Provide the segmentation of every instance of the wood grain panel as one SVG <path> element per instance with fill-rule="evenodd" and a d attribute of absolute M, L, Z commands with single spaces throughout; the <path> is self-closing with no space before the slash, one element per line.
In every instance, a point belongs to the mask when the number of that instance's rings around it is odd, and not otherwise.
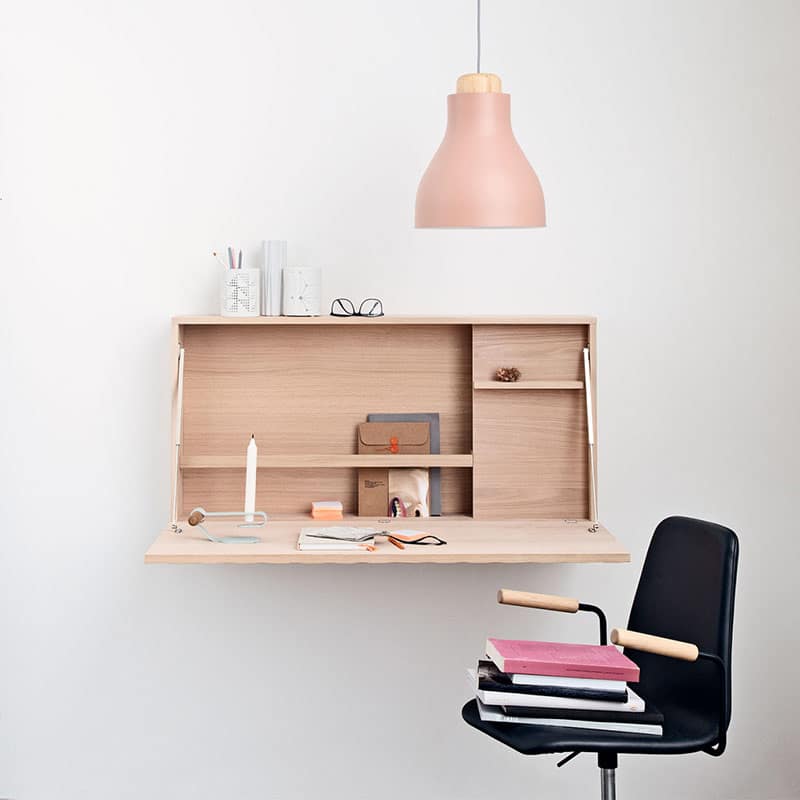
<path fill-rule="evenodd" d="M 344 455 L 356 453 L 356 427 L 371 412 L 439 412 L 442 454 L 469 454 L 471 441 L 471 332 L 469 326 L 340 327 L 286 326 L 187 326 L 183 328 L 183 339 L 186 350 L 183 452 L 184 457 L 233 456 L 244 453 L 250 434 L 255 433 L 261 455 L 295 453 Z"/>
<path fill-rule="evenodd" d="M 242 503 L 243 470 L 239 468 L 250 432 L 257 435 L 260 460 L 258 505 L 269 512 L 303 514 L 313 499 L 341 499 L 347 511 L 356 511 L 356 472 L 349 461 L 356 453 L 356 428 L 369 412 L 438 411 L 441 419 L 442 453 L 451 457 L 453 468 L 443 470 L 443 513 L 474 515 L 484 519 L 584 518 L 589 512 L 585 407 L 581 350 L 590 340 L 594 354 L 594 321 L 590 318 L 541 318 L 516 324 L 464 319 L 458 324 L 444 324 L 444 317 L 428 324 L 365 324 L 257 324 L 216 325 L 207 318 L 178 327 L 186 352 L 180 509 L 185 512 L 196 505 L 217 509 L 236 509 Z M 483 391 L 494 372 L 498 365 L 518 365 L 533 391 Z M 466 468 L 472 450 L 475 470 Z"/>
<path fill-rule="evenodd" d="M 488 326 L 474 325 L 473 330 L 474 357 L 473 361 L 474 379 L 478 381 L 492 381 L 499 366 L 520 368 L 522 380 L 561 381 L 583 381 L 582 348 L 588 344 L 589 331 L 587 325 L 540 325 L 535 327 L 515 325 L 496 325 Z"/>
<path fill-rule="evenodd" d="M 406 520 L 379 524 L 384 528 L 411 528 L 434 533 L 447 540 L 447 545 L 438 547 L 407 547 L 401 551 L 383 541 L 374 552 L 299 552 L 296 547 L 300 526 L 328 525 L 305 519 L 273 520 L 261 529 L 244 531 L 262 536 L 263 541 L 257 544 L 219 544 L 203 539 L 200 532 L 185 525 L 180 535 L 164 530 L 145 554 L 145 563 L 171 563 L 214 564 L 220 563 L 267 564 L 295 563 L 299 564 L 412 563 L 550 563 L 629 562 L 631 554 L 602 525 L 592 534 L 585 519 L 570 523 L 561 520 L 539 521 L 495 521 L 483 523 L 465 519 L 444 517 L 411 524 Z M 216 521 L 208 528 L 218 535 L 240 535 L 244 532 L 229 521 Z M 357 524 L 369 526 L 377 521 L 361 517 Z"/>
<path fill-rule="evenodd" d="M 375 454 L 341 455 L 327 454 L 260 454 L 257 462 L 259 468 L 281 468 L 286 469 L 307 468 L 330 469 L 346 467 L 386 467 L 399 468 L 422 467 L 471 467 L 473 462 L 472 455 L 389 454 L 385 455 Z M 184 456 L 181 460 L 182 467 L 187 469 L 240 468 L 246 463 L 245 453 L 237 456 L 204 456 L 200 457 Z"/>
<path fill-rule="evenodd" d="M 341 499 L 348 511 L 356 508 L 356 472 L 345 458 L 338 468 L 310 469 L 328 454 L 335 459 L 356 454 L 356 427 L 370 412 L 439 412 L 442 454 L 456 456 L 455 464 L 471 465 L 471 326 L 334 327 L 273 326 L 183 326 L 182 337 L 186 354 L 184 400 L 182 494 L 180 506 L 185 512 L 197 505 L 216 510 L 234 510 L 242 504 L 243 470 L 213 468 L 243 463 L 249 433 L 256 433 L 261 464 L 293 455 L 292 469 L 258 469 L 258 505 L 269 512 L 304 513 L 314 499 Z M 469 469 L 442 469 L 443 513 L 471 513 L 471 476 Z M 192 470 L 190 465 L 208 463 L 212 468 Z M 300 462 L 309 457 L 309 470 Z"/>
<path fill-rule="evenodd" d="M 520 380 L 515 382 L 507 382 L 495 380 L 481 380 L 479 381 L 474 381 L 473 388 L 476 390 L 521 390 L 525 391 L 555 389 L 567 389 L 578 390 L 582 389 L 584 385 L 584 381 L 556 381 L 554 380 L 542 381 Z"/>
<path fill-rule="evenodd" d="M 588 516 L 588 456 L 586 440 L 585 396 L 583 391 L 550 390 L 533 393 L 476 392 L 474 403 L 475 426 L 474 441 L 474 515 L 480 519 L 583 518 Z"/>
<path fill-rule="evenodd" d="M 256 509 L 272 514 L 288 514 L 301 515 L 309 512 L 311 502 L 317 500 L 341 500 L 346 513 L 357 513 L 357 470 L 351 469 L 259 469 L 257 475 Z M 245 469 L 183 470 L 183 503 L 180 513 L 185 517 L 193 507 L 202 506 L 208 510 L 231 511 L 243 509 Z M 472 477 L 470 469 L 442 468 L 442 514 L 471 514 L 472 500 Z"/>
<path fill-rule="evenodd" d="M 389 315 L 377 318 L 354 317 L 346 318 L 325 315 L 318 317 L 259 317 L 243 318 L 193 315 L 195 316 L 174 316 L 173 323 L 180 325 L 232 326 L 267 327 L 275 326 L 292 327 L 368 327 L 410 325 L 414 326 L 425 325 L 509 325 L 588 325 L 594 323 L 595 318 L 590 316 L 563 315 L 529 316 L 443 316 Z"/>

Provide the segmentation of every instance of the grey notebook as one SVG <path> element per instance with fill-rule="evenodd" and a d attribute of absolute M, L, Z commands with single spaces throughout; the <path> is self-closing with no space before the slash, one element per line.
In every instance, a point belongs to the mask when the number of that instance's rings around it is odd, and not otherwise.
<path fill-rule="evenodd" d="M 440 454 L 440 422 L 438 413 L 379 413 L 367 415 L 367 422 L 428 422 L 430 426 L 430 454 Z M 439 467 L 429 468 L 430 492 L 430 516 L 441 516 L 441 471 Z"/>

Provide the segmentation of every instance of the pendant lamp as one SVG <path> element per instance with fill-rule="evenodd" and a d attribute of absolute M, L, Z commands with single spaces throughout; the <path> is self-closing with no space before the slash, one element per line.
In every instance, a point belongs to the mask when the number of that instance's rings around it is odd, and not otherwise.
<path fill-rule="evenodd" d="M 420 181 L 416 197 L 415 228 L 532 228 L 545 226 L 545 210 L 543 193 L 537 176 L 516 140 L 511 127 L 510 95 L 502 92 L 500 77 L 480 71 L 480 0 L 477 0 L 477 72 L 458 77 L 456 92 L 447 97 L 447 124 L 444 138 Z"/>

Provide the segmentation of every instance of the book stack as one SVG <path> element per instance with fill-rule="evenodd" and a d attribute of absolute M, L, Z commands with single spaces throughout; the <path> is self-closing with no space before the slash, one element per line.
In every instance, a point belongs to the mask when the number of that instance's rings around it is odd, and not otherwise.
<path fill-rule="evenodd" d="M 663 715 L 627 685 L 639 681 L 639 667 L 613 646 L 491 639 L 486 643 L 486 658 L 478 661 L 477 670 L 468 670 L 482 721 L 565 727 L 660 736 L 663 731 Z"/>
<path fill-rule="evenodd" d="M 314 520 L 337 521 L 343 519 L 343 504 L 339 501 L 314 501 L 311 505 L 311 515 Z"/>

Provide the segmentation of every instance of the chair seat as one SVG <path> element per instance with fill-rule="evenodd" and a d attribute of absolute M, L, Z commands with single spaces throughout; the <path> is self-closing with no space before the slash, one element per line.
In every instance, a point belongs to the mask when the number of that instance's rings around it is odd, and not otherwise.
<path fill-rule="evenodd" d="M 487 722 L 480 719 L 476 701 L 472 700 L 464 705 L 461 716 L 468 724 L 489 736 L 525 755 L 568 752 L 606 752 L 650 754 L 680 754 L 700 751 L 716 742 L 717 732 L 709 729 L 702 718 L 687 714 L 683 709 L 670 713 L 663 709 L 665 719 L 662 736 L 626 733 L 608 732 L 551 726 Z"/>

